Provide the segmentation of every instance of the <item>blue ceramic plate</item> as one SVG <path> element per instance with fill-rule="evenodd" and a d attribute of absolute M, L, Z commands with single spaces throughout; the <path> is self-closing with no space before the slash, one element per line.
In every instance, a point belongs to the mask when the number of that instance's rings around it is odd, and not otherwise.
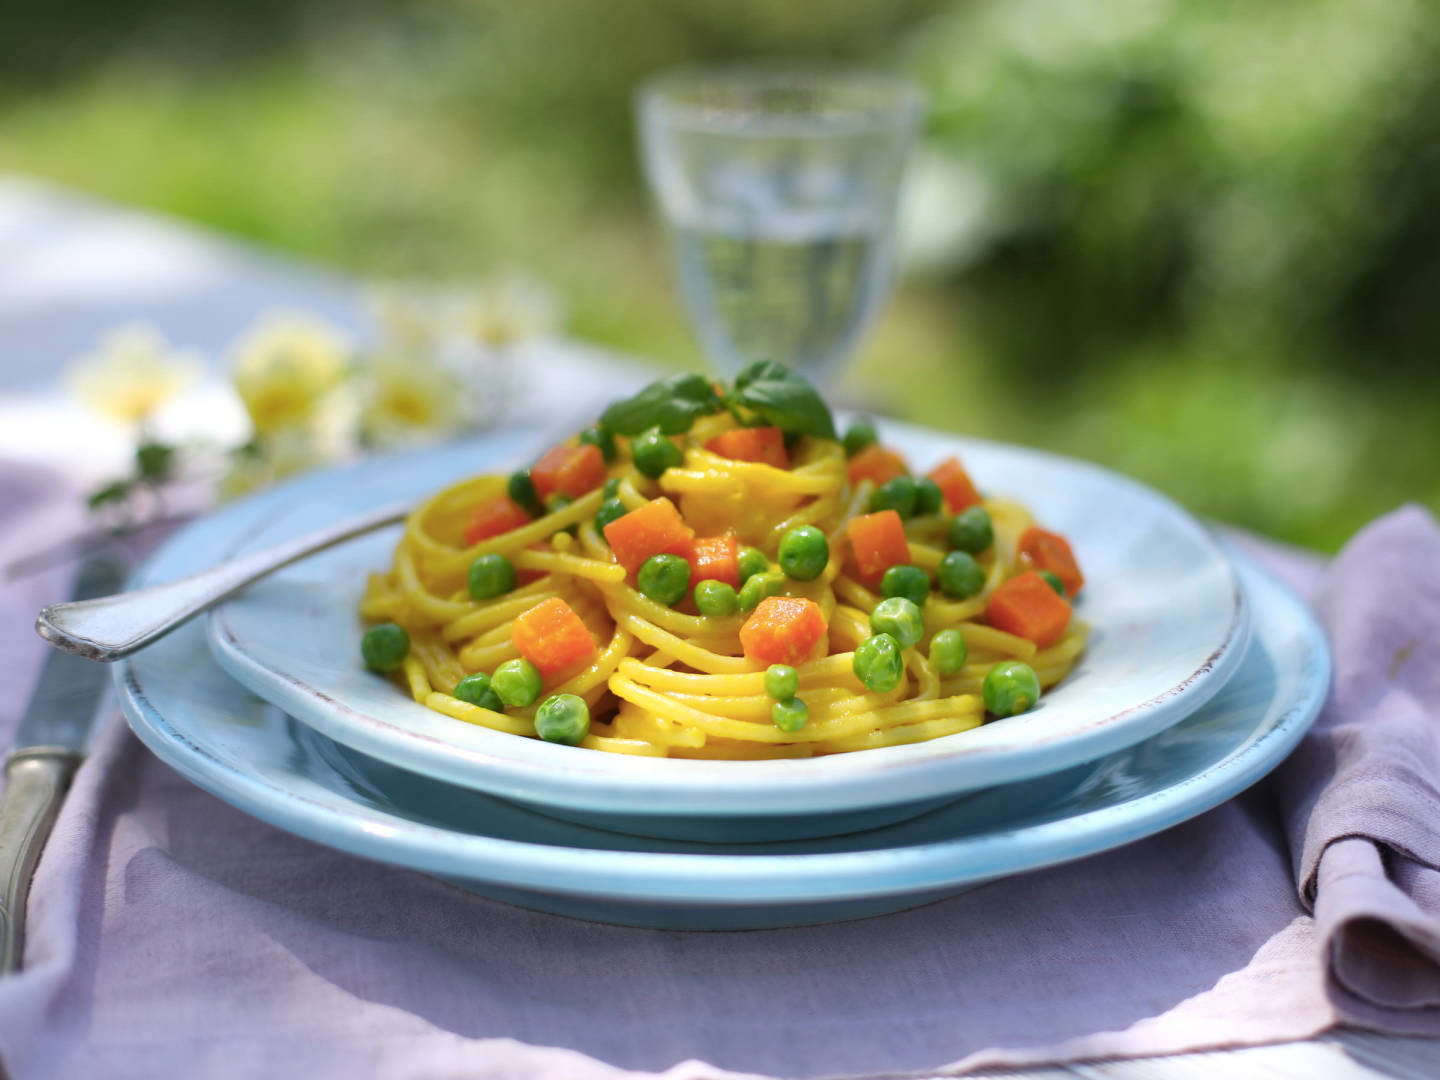
<path fill-rule="evenodd" d="M 643 839 L 578 825 L 368 758 L 300 724 L 231 681 L 209 657 L 200 627 L 188 626 L 116 668 L 122 704 L 133 729 L 156 754 L 198 785 L 254 816 L 321 844 L 443 877 L 482 895 L 571 916 L 640 926 L 721 929 L 798 925 L 880 914 L 925 903 L 985 881 L 1093 854 L 1160 831 L 1224 801 L 1264 776 L 1288 754 L 1316 716 L 1329 684 L 1329 661 L 1324 638 L 1305 607 L 1279 585 L 1235 556 L 1254 606 L 1255 634 L 1239 671 L 1207 705 L 1158 735 L 1092 763 L 966 796 L 905 823 L 822 840 L 729 846 Z M 198 568 L 239 519 L 255 520 L 252 504 L 197 523 L 157 555 L 144 579 L 163 580 Z"/>
<path fill-rule="evenodd" d="M 959 453 L 983 491 L 1020 498 L 1045 523 L 1071 538 L 1088 578 L 1077 614 L 1093 626 L 1089 647 L 1073 674 L 1029 713 L 930 742 L 811 759 L 756 762 L 670 760 L 606 754 L 531 740 L 460 722 L 420 706 L 392 684 L 364 671 L 358 659 L 362 626 L 355 613 L 368 572 L 388 566 L 398 530 L 377 534 L 305 561 L 258 584 L 212 613 L 209 632 L 215 658 L 241 683 L 322 734 L 370 757 L 440 780 L 630 831 L 703 839 L 773 839 L 849 831 L 884 809 L 891 821 L 912 815 L 968 791 L 1053 772 L 1133 744 L 1178 721 L 1214 695 L 1240 663 L 1249 627 L 1246 599 L 1228 560 L 1205 530 L 1169 499 L 1110 471 L 1052 455 L 889 424 L 885 436 L 919 465 Z M 268 544 L 397 498 L 418 497 L 463 474 L 510 469 L 525 458 L 513 442 L 490 441 L 311 477 L 261 497 L 249 513 L 218 519 L 202 548 L 207 558 Z M 198 541 L 181 536 L 181 551 Z"/>

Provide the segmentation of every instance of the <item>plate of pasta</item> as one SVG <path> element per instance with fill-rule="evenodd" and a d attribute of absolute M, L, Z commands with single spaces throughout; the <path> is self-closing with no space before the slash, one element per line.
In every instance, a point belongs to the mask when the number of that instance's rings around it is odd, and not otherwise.
<path fill-rule="evenodd" d="M 274 575 L 212 612 L 208 635 L 215 659 L 244 685 L 337 742 L 410 771 L 627 831 L 723 839 L 826 834 L 911 815 L 967 792 L 1051 772 L 1128 746 L 1181 720 L 1219 690 L 1241 659 L 1249 632 L 1249 607 L 1233 567 L 1206 530 L 1167 498 L 1109 470 L 1035 451 L 859 418 L 840 431 L 818 393 L 779 365 L 755 364 L 727 388 L 694 375 L 666 378 L 611 406 L 586 430 L 519 454 L 513 437 L 342 470 L 256 533 L 234 538 L 235 554 L 408 494 L 417 504 L 405 525 L 314 557 Z"/>

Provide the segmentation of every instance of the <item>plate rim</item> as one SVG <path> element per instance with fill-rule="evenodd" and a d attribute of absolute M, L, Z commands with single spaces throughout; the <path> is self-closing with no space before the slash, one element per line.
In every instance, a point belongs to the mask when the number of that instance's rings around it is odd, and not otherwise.
<path fill-rule="evenodd" d="M 958 888 L 1094 855 L 1159 832 L 1227 801 L 1278 766 L 1306 733 L 1328 695 L 1332 666 L 1325 635 L 1306 606 L 1282 583 L 1234 548 L 1230 550 L 1244 573 L 1257 579 L 1266 602 L 1285 607 L 1296 620 L 1308 666 L 1279 716 L 1257 736 L 1253 731 L 1221 758 L 1194 775 L 1132 799 L 1053 821 L 911 845 L 843 852 L 756 854 L 643 852 L 563 847 L 452 831 L 374 811 L 350 813 L 235 768 L 175 728 L 147 697 L 132 668 L 142 657 L 123 660 L 115 672 L 123 710 L 139 739 L 166 763 L 199 786 L 246 813 L 299 836 L 354 855 L 439 876 L 594 900 L 731 907 L 873 899 Z M 999 840 L 1006 841 L 1001 866 L 985 849 Z M 1273 700 L 1255 708 L 1272 709 Z"/>
<path fill-rule="evenodd" d="M 549 754 L 543 766 L 553 781 L 534 772 L 542 762 L 468 746 L 457 756 L 455 745 L 350 706 L 255 659 L 229 628 L 223 604 L 207 617 L 207 639 L 213 656 L 231 677 L 322 734 L 357 751 L 459 786 L 567 809 L 644 814 L 656 799 L 683 797 L 676 814 L 734 816 L 737 804 L 750 813 L 828 813 L 947 795 L 1039 775 L 1108 754 L 1164 730 L 1209 701 L 1239 668 L 1248 647 L 1252 612 L 1238 575 L 1219 538 L 1174 500 L 1139 481 L 1104 466 L 1050 452 L 899 423 L 886 424 L 905 442 L 937 442 L 963 453 L 966 445 L 1011 458 L 1047 460 L 1053 467 L 1090 473 L 1108 485 L 1123 487 L 1158 507 L 1211 553 L 1226 576 L 1231 598 L 1231 618 L 1221 641 L 1193 672 L 1151 697 L 1098 717 L 1060 738 L 1012 749 L 970 745 L 959 735 L 919 744 L 805 761 L 667 762 L 663 772 L 650 760 L 607 755 L 604 760 L 569 747 L 525 746 L 526 754 Z M 984 784 L 960 782 L 950 773 L 959 761 L 972 771 L 977 761 L 985 767 Z M 296 485 L 332 483 L 338 469 L 302 477 Z M 235 528 L 230 550 L 241 548 L 254 535 Z M 451 447 L 420 453 L 419 463 L 455 450 Z"/>

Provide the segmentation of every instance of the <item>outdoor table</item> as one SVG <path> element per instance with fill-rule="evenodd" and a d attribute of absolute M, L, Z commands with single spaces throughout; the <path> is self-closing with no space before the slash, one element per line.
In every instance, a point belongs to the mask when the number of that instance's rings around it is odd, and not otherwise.
<path fill-rule="evenodd" d="M 225 348 L 265 309 L 311 311 L 361 336 L 365 331 L 356 283 L 158 216 L 107 206 L 18 178 L 0 182 L 0 466 L 53 470 L 80 492 L 124 466 L 130 448 L 87 425 L 59 387 L 56 371 L 117 323 L 139 318 L 155 322 L 172 341 L 202 348 L 218 366 Z M 83 801 L 74 797 L 63 812 L 32 892 L 28 969 L 0 983 L 0 1050 L 16 1080 L 45 1075 L 142 1076 L 155 1062 L 188 1063 L 187 1075 L 250 1073 L 265 1059 L 207 1048 L 207 1031 L 176 1029 L 168 1046 L 139 1033 L 131 1045 L 104 1022 L 119 996 L 147 986 L 143 977 L 108 970 L 96 937 L 125 920 L 127 905 L 166 905 L 166 897 L 146 890 L 146 870 L 139 859 L 102 896 L 86 893 L 102 910 L 79 910 L 59 863 L 74 871 L 112 853 L 104 834 L 85 849 L 71 840 L 96 824 L 74 820 Z M 1174 1077 L 1257 1074 L 1296 1077 L 1440 1076 L 1440 1041 L 1331 1028 L 1303 1041 L 986 1073 L 998 1076 Z M 333 1016 L 309 1015 L 310 1000 L 272 1032 L 276 1043 L 295 1054 L 296 1075 L 352 1074 L 368 1065 L 381 1075 L 618 1076 L 623 1071 L 571 1050 L 523 1048 L 479 1019 L 462 1033 L 435 1032 L 424 1017 L 410 1018 L 422 1055 L 407 1059 L 404 1046 L 351 1059 L 336 1049 L 348 1033 Z M 392 950 L 392 928 L 349 910 L 342 895 L 346 874 L 381 875 L 403 890 L 413 875 L 321 850 L 255 821 L 238 830 L 235 876 L 211 884 L 218 895 L 246 894 L 245 859 L 267 844 L 303 878 L 306 856 L 337 879 L 310 881 L 275 918 L 293 927 L 341 911 L 364 964 L 384 969 Z M 561 420 L 578 423 L 617 391 L 644 379 L 644 365 L 574 341 L 554 339 L 526 346 L 520 376 L 532 387 L 566 387 Z M 148 779 L 123 792 L 126 813 L 162 815 L 211 799 L 146 761 Z M 214 984 L 246 978 L 257 928 L 238 924 L 233 942 L 185 943 Z M 5 625 L 15 675 L 0 711 L 0 732 L 13 729 L 43 655 L 43 644 Z M 1319 575 L 1320 560 L 1235 532 L 1238 540 L 1303 586 Z M 3 587 L 6 612 L 38 609 L 65 578 L 63 569 Z M 482 923 L 501 906 L 436 886 L 413 894 L 434 899 L 447 919 L 466 912 Z M 102 758 L 134 764 L 145 756 L 116 716 Z M 11 522 L 0 520 L 0 551 L 9 557 L 47 542 L 46 535 L 9 536 Z M 678 1058 L 643 1066 L 676 1078 L 721 1073 Z M 730 987 L 735 995 L 754 995 L 756 1010 L 767 1009 L 765 976 Z M 658 931 L 625 931 L 632 942 L 646 935 L 660 957 L 677 936 Z M 161 987 L 151 987 L 154 999 L 125 1003 L 142 1011 L 172 1009 Z M 95 791 L 97 761 L 81 770 L 76 792 Z M 525 924 L 542 933 L 568 920 L 535 914 Z M 512 422 L 540 421 L 521 393 Z M 235 425 L 216 391 L 213 426 Z M 406 994 L 398 991 L 393 1002 L 366 1003 L 376 1010 L 405 1008 Z M 525 1041 L 566 1047 L 563 1031 Z M 51 524 L 75 526 L 75 515 L 56 509 Z M 1293 926 L 1303 931 L 1309 917 L 1296 899 Z M 1258 1029 L 1236 1034 L 1234 1042 L 1265 1041 Z M 185 911 L 175 910 L 177 938 L 184 938 Z M 215 1037 L 223 1040 L 227 1018 L 215 1016 Z M 875 920 L 927 918 L 924 910 Z M 867 1063 L 863 1075 L 896 1075 Z M 330 1057 L 305 1057 L 310 1042 Z M 656 1026 L 676 1023 L 664 1014 L 653 1017 Z M 404 913 L 425 925 L 425 912 Z M 266 944 L 285 950 L 279 935 Z M 573 937 L 577 923 L 557 931 Z"/>

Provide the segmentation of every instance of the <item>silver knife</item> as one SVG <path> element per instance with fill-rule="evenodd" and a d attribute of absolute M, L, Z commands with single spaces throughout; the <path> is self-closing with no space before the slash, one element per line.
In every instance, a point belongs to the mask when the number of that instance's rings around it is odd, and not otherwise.
<path fill-rule="evenodd" d="M 0 970 L 7 972 L 19 969 L 23 954 L 25 911 L 31 877 L 76 768 L 83 759 L 109 677 L 107 669 L 72 654 L 50 651 L 4 766 L 5 786 L 0 801 L 0 934 L 3 938 Z M 74 593 L 77 600 L 117 593 L 124 584 L 125 565 L 112 557 L 97 554 L 83 563 Z"/>

